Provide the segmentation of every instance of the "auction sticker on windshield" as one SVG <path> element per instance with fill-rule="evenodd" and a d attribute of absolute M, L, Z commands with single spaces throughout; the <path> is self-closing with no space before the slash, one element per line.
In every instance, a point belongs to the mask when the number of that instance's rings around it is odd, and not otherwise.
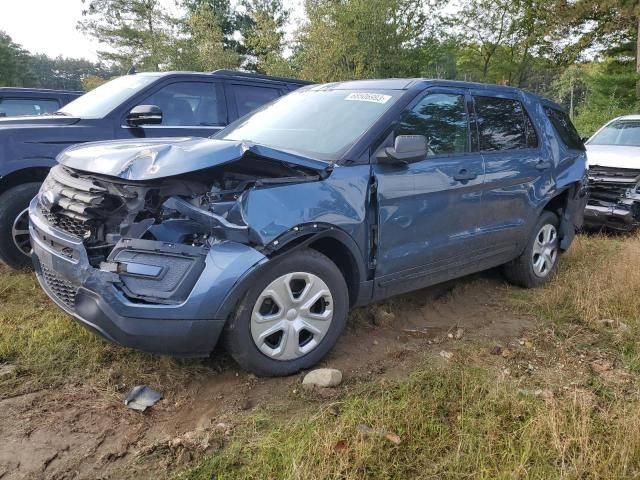
<path fill-rule="evenodd" d="M 388 100 L 392 98 L 390 95 L 379 94 L 375 93 L 350 93 L 344 100 L 357 101 L 361 101 L 385 104 Z"/>

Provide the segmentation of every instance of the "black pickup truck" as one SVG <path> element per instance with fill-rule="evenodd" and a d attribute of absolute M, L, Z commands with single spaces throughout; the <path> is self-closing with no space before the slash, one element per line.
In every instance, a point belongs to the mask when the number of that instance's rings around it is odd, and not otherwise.
<path fill-rule="evenodd" d="M 89 92 L 50 114 L 35 116 L 0 119 L 0 261 L 16 269 L 30 264 L 27 207 L 61 151 L 72 144 L 103 140 L 160 137 L 209 137 L 234 120 L 267 103 L 308 83 L 299 80 L 226 70 L 219 70 L 211 73 L 179 72 L 151 73 L 138 73 L 117 78 Z"/>
<path fill-rule="evenodd" d="M 85 92 L 32 88 L 0 87 L 0 117 L 28 116 L 43 115 L 54 112 L 70 102 L 81 96 Z"/>

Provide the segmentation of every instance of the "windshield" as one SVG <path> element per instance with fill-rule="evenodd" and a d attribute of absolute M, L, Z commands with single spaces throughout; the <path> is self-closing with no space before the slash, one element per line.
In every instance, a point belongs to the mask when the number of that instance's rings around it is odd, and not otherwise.
<path fill-rule="evenodd" d="M 591 145 L 606 145 L 629 146 L 640 146 L 640 120 L 617 120 L 606 126 L 588 142 Z"/>
<path fill-rule="evenodd" d="M 404 92 L 400 91 L 322 90 L 304 90 L 291 93 L 238 120 L 217 134 L 214 138 L 226 140 L 245 140 L 275 148 L 303 153 L 314 158 L 326 160 L 336 160 L 367 131 Z"/>
<path fill-rule="evenodd" d="M 61 108 L 58 112 L 76 117 L 90 119 L 102 118 L 119 106 L 123 102 L 156 80 L 157 76 L 137 74 L 119 77 L 104 84 L 85 94 Z"/>

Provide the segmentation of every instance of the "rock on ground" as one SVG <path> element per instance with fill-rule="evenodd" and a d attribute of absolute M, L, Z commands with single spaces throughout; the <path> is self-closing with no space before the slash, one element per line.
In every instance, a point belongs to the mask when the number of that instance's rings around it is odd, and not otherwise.
<path fill-rule="evenodd" d="M 312 387 L 316 386 L 321 388 L 334 387 L 338 386 L 342 381 L 342 372 L 336 369 L 323 368 L 312 371 L 305 375 L 302 383 L 306 386 Z"/>

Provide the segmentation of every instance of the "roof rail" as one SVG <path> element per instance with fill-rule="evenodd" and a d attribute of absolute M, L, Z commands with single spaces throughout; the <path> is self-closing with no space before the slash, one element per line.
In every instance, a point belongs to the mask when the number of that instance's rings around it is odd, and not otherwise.
<path fill-rule="evenodd" d="M 225 75 L 259 79 L 275 81 L 280 81 L 289 83 L 308 84 L 313 84 L 313 82 L 292 78 L 288 77 L 278 76 L 274 76 L 250 72 L 241 71 L 226 69 L 220 69 L 212 72 L 212 74 L 217 75 Z"/>

